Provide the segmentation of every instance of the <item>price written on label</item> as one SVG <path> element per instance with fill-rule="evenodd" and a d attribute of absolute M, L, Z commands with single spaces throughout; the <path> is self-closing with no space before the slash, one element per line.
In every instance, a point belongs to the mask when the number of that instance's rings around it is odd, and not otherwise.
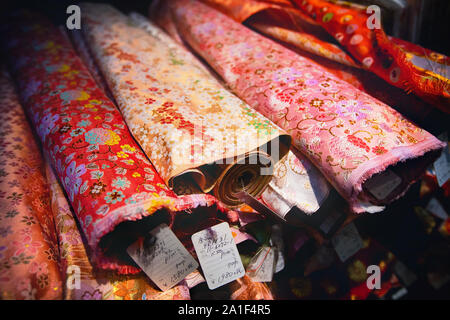
<path fill-rule="evenodd" d="M 141 238 L 128 247 L 127 251 L 130 256 L 147 275 L 161 290 L 165 291 L 171 288 L 185 278 L 189 274 L 198 268 L 198 264 L 167 225 L 162 224 L 151 231 L 145 238 Z"/>
<path fill-rule="evenodd" d="M 193 234 L 191 238 L 206 280 L 208 287 L 212 290 L 244 276 L 245 271 L 228 223 L 225 222 Z"/>

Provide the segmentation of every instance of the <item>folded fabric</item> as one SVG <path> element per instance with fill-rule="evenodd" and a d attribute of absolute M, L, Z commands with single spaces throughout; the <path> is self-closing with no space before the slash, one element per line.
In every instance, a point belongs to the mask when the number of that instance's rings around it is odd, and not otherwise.
<path fill-rule="evenodd" d="M 331 35 L 358 61 L 366 68 L 379 76 L 389 83 L 410 92 L 411 91 L 425 99 L 445 112 L 450 112 L 449 106 L 450 96 L 450 81 L 448 73 L 450 69 L 450 59 L 444 55 L 428 51 L 418 46 L 411 44 L 410 46 L 398 45 L 399 41 L 394 40 L 385 34 L 381 25 L 375 25 L 371 13 L 367 12 L 366 7 L 343 2 L 336 3 L 324 0 L 294 0 L 295 4 L 325 29 Z"/>
<path fill-rule="evenodd" d="M 202 192 L 211 192 L 228 207 L 236 207 L 242 204 L 238 194 L 243 188 L 252 196 L 258 196 L 271 180 L 270 167 L 288 152 L 291 137 L 267 119 L 252 111 L 250 107 L 228 91 L 208 73 L 189 58 L 182 47 L 167 46 L 163 41 L 131 23 L 129 18 L 108 5 L 96 4 L 83 4 L 83 32 L 94 56 L 111 90 L 129 128 L 165 182 L 179 194 Z"/>
<path fill-rule="evenodd" d="M 58 249 L 54 222 L 51 216 L 51 210 L 48 187 L 45 178 L 44 163 L 35 139 L 28 123 L 11 79 L 4 69 L 0 69 L 0 225 L 0 299 L 11 299 L 15 300 L 24 299 L 62 299 L 62 285 L 58 262 Z"/>
<path fill-rule="evenodd" d="M 261 195 L 262 200 L 274 211 L 279 215 L 283 217 L 295 206 L 308 215 L 317 211 L 326 199 L 330 191 L 330 187 L 326 180 L 307 158 L 302 155 L 297 149 L 291 148 L 287 155 L 275 165 L 274 175 L 266 190 Z"/>
<path fill-rule="evenodd" d="M 185 284 L 181 283 L 163 293 L 150 284 L 146 275 L 142 274 L 131 277 L 127 275 L 118 275 L 108 272 L 95 270 L 89 259 L 89 251 L 84 242 L 71 208 L 60 184 L 48 162 L 45 164 L 47 182 L 48 182 L 51 200 L 51 212 L 46 212 L 54 220 L 57 237 L 58 255 L 62 279 L 64 279 L 63 294 L 63 299 L 88 300 L 186 300 L 190 298 L 189 289 Z"/>
<path fill-rule="evenodd" d="M 183 39 L 219 73 L 233 91 L 256 110 L 282 127 L 293 137 L 294 145 L 314 163 L 342 196 L 348 200 L 354 212 L 363 212 L 370 209 L 360 201 L 379 206 L 387 204 L 403 195 L 411 183 L 417 179 L 440 153 L 444 144 L 427 132 L 416 126 L 391 108 L 332 75 L 315 63 L 252 31 L 215 10 L 199 2 L 185 0 L 172 2 L 174 20 Z"/>
<path fill-rule="evenodd" d="M 174 215 L 200 208 L 213 206 L 219 210 L 227 210 L 213 196 L 203 194 L 178 197 L 165 184 L 132 137 L 118 109 L 102 92 L 63 35 L 43 17 L 32 13 L 20 13 L 13 16 L 10 23 L 4 27 L 5 52 L 20 90 L 21 99 L 53 167 L 67 194 L 70 203 L 92 250 L 91 258 L 98 268 L 116 270 L 120 273 L 135 273 L 140 271 L 126 252 L 126 248 L 139 237 L 162 222 L 172 225 Z"/>

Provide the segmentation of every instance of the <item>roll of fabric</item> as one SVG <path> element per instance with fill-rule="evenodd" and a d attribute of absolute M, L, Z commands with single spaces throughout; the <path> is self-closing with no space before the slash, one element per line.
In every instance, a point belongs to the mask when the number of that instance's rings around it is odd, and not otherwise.
<path fill-rule="evenodd" d="M 391 108 L 332 75 L 312 61 L 302 57 L 274 42 L 259 35 L 213 9 L 197 1 L 182 0 L 172 2 L 174 20 L 181 35 L 223 78 L 235 93 L 255 109 L 282 127 L 293 137 L 294 145 L 314 163 L 341 195 L 349 201 L 353 211 L 358 213 L 370 210 L 361 202 L 368 202 L 377 207 L 386 205 L 404 194 L 411 183 L 417 179 L 441 152 L 444 144 L 427 132 L 416 126 Z"/>
<path fill-rule="evenodd" d="M 89 251 L 84 242 L 71 208 L 60 184 L 53 170 L 47 162 L 45 166 L 51 201 L 51 212 L 47 212 L 54 220 L 57 237 L 56 244 L 59 248 L 58 255 L 61 273 L 61 277 L 65 283 L 63 287 L 63 299 L 70 300 L 186 300 L 190 298 L 188 287 L 183 282 L 166 291 L 162 292 L 151 285 L 146 275 L 119 275 L 109 272 L 95 270 L 89 259 Z"/>
<path fill-rule="evenodd" d="M 243 188 L 254 197 L 260 195 L 271 180 L 271 166 L 288 152 L 291 137 L 267 119 L 252 111 L 250 107 L 229 92 L 208 73 L 189 58 L 181 47 L 175 48 L 166 44 L 138 26 L 132 24 L 130 19 L 109 5 L 95 4 L 83 4 L 83 32 L 98 65 L 104 76 L 131 131 L 165 182 L 179 194 L 202 192 L 210 192 L 226 205 L 233 208 L 243 204 L 238 195 Z"/>
<path fill-rule="evenodd" d="M 92 250 L 91 257 L 97 268 L 116 270 L 120 273 L 135 273 L 140 271 L 125 251 L 128 246 L 161 222 L 172 224 L 174 215 L 202 207 L 213 207 L 219 210 L 227 210 L 213 196 L 203 194 L 178 197 L 165 184 L 132 137 L 119 111 L 96 84 L 70 44 L 57 28 L 40 15 L 23 12 L 12 16 L 10 23 L 2 28 L 5 54 L 9 60 L 15 79 L 19 86 L 21 98 L 41 141 L 42 146 L 66 192 L 70 203 Z"/>
<path fill-rule="evenodd" d="M 326 180 L 308 160 L 296 150 L 291 148 L 287 155 L 274 165 L 274 172 L 273 177 L 267 188 L 261 195 L 261 199 L 276 213 L 283 218 L 293 206 L 296 206 L 302 211 L 307 214 L 311 214 L 317 211 L 325 200 L 329 192 L 330 188 Z M 131 13 L 130 17 L 138 26 L 143 28 L 157 38 L 175 50 L 181 50 L 180 45 L 167 34 L 142 15 L 135 13 Z M 184 51 L 184 59 L 195 65 L 208 71 L 207 67 L 188 51 Z"/>
<path fill-rule="evenodd" d="M 51 215 L 51 210 L 48 186 L 46 182 L 44 163 L 34 136 L 28 123 L 11 79 L 3 68 L 0 71 L 0 213 L 0 298 L 5 300 L 38 299 L 62 299 L 62 283 L 59 271 L 58 249 L 56 237 L 54 221 Z"/>

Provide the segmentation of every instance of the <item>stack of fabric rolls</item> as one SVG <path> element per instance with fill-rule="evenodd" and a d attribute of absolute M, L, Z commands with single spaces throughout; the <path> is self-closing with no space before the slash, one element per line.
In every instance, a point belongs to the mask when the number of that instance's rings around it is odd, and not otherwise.
<path fill-rule="evenodd" d="M 190 299 L 205 280 L 199 271 L 194 272 L 170 289 L 162 291 L 149 279 L 127 252 L 127 248 L 162 223 L 167 224 L 188 251 L 197 259 L 190 235 L 227 221 L 238 246 L 257 258 L 260 251 L 249 249 L 261 243 L 282 251 L 271 236 L 259 238 L 248 221 L 264 221 L 276 217 L 278 222 L 311 228 L 330 222 L 331 208 L 345 212 L 338 225 L 326 229 L 336 232 L 350 223 L 360 214 L 379 212 L 406 193 L 408 189 L 440 155 L 445 144 L 364 89 L 341 79 L 342 74 L 312 60 L 308 54 L 291 50 L 239 23 L 269 7 L 300 18 L 317 27 L 308 15 L 292 7 L 287 0 L 274 5 L 251 0 L 255 7 L 234 7 L 233 1 L 226 5 L 220 1 L 205 1 L 216 8 L 194 0 L 175 0 L 150 7 L 156 23 L 137 13 L 127 15 L 106 4 L 82 3 L 82 30 L 68 30 L 54 25 L 39 13 L 22 11 L 11 14 L 12 19 L 2 26 L 2 49 L 8 62 L 0 77 L 1 128 L 0 222 L 2 234 L 0 245 L 2 298 L 75 299 Z M 252 27 L 313 53 L 321 52 L 349 68 L 361 70 L 361 63 L 338 48 L 305 33 L 294 36 L 255 18 L 251 23 Z M 264 281 L 257 281 L 247 274 L 216 291 L 216 297 L 231 299 L 273 299 L 274 295 Z M 69 286 L 73 269 L 81 273 L 81 286 Z M 422 96 L 431 96 L 428 102 L 439 100 L 439 92 L 428 93 L 420 86 Z M 328 232 L 307 229 L 317 240 Z M 320 1 L 304 1 L 300 6 L 320 6 Z M 268 217 L 257 211 L 262 206 L 275 216 Z M 305 45 L 317 39 L 315 47 Z"/>

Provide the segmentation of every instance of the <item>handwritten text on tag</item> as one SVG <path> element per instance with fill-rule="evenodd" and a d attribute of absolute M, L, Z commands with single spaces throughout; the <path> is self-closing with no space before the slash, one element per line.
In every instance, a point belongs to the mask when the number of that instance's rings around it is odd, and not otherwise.
<path fill-rule="evenodd" d="M 191 238 L 201 266 L 209 288 L 212 290 L 244 276 L 245 271 L 228 223 L 224 222 L 212 227 L 193 234 Z"/>
<path fill-rule="evenodd" d="M 161 290 L 165 291 L 171 288 L 185 278 L 189 274 L 198 268 L 198 264 L 167 225 L 162 224 L 150 232 L 146 238 L 141 238 L 130 246 L 128 247 L 127 252 L 131 257 L 147 275 Z"/>

